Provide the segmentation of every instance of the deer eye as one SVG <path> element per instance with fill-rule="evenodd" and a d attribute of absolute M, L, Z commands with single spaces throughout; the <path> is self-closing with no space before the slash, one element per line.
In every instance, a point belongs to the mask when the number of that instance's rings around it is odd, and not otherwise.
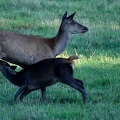
<path fill-rule="evenodd" d="M 66 20 L 65 23 L 68 24 L 72 24 L 73 20 L 69 19 L 70 20 Z"/>
<path fill-rule="evenodd" d="M 67 23 L 71 23 L 73 20 L 72 19 L 68 19 L 67 22 Z"/>

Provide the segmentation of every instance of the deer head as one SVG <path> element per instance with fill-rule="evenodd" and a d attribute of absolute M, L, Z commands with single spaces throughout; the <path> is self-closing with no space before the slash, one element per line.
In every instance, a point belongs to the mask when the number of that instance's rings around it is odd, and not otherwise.
<path fill-rule="evenodd" d="M 88 28 L 78 23 L 77 21 L 73 20 L 73 18 L 76 12 L 75 12 L 69 16 L 67 18 L 67 12 L 64 13 L 66 14 L 64 14 L 62 19 L 61 30 L 66 31 L 67 31 L 72 34 L 75 34 L 84 33 L 88 31 Z"/>

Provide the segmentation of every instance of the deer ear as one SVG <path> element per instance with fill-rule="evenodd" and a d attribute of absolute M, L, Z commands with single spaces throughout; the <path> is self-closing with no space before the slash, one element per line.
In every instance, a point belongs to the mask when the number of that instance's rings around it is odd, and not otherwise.
<path fill-rule="evenodd" d="M 73 21 L 73 18 L 76 13 L 75 11 L 74 13 L 67 17 L 67 20 L 71 21 L 72 19 Z"/>
<path fill-rule="evenodd" d="M 62 18 L 62 20 L 66 19 L 67 17 L 67 11 L 66 11 Z"/>

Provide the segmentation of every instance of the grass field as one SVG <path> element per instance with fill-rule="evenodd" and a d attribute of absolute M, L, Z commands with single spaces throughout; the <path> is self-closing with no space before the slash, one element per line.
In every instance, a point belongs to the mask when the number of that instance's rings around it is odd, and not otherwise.
<path fill-rule="evenodd" d="M 67 48 L 60 56 L 64 57 L 68 57 L 70 55 L 77 54 L 82 56 L 82 60 L 75 60 L 75 71 L 74 76 L 84 81 L 87 92 L 89 96 L 89 100 L 83 105 L 81 94 L 77 91 L 70 87 L 59 83 L 54 85 L 47 88 L 47 100 L 46 104 L 42 104 L 41 101 L 40 91 L 35 91 L 31 93 L 31 94 L 24 98 L 23 102 L 12 105 L 8 105 L 9 101 L 13 99 L 14 94 L 18 88 L 5 79 L 1 73 L 0 76 L 0 120 L 119 120 L 120 118 L 120 4 L 119 0 L 82 0 L 52 0 L 48 1 L 42 0 L 0 0 L 0 32 L 5 30 L 18 32 L 24 34 L 37 35 L 47 37 L 52 37 L 56 35 L 61 21 L 62 16 L 67 10 L 69 15 L 70 14 L 76 11 L 74 19 L 89 28 L 89 30 L 87 33 L 79 35 L 74 35 L 71 40 Z"/>

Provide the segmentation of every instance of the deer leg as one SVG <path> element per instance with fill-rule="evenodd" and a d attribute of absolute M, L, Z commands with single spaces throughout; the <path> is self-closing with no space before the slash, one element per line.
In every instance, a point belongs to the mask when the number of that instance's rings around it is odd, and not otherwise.
<path fill-rule="evenodd" d="M 16 101 L 18 96 L 23 92 L 24 92 L 27 87 L 27 85 L 22 85 L 24 86 L 21 86 L 15 94 L 14 99 L 14 103 Z"/>
<path fill-rule="evenodd" d="M 46 87 L 44 87 L 42 88 L 41 89 L 42 101 L 42 103 L 45 103 L 46 99 Z"/>
<path fill-rule="evenodd" d="M 0 45 L 0 58 L 6 57 L 6 55 L 3 51 L 2 53 L 2 47 Z"/>

